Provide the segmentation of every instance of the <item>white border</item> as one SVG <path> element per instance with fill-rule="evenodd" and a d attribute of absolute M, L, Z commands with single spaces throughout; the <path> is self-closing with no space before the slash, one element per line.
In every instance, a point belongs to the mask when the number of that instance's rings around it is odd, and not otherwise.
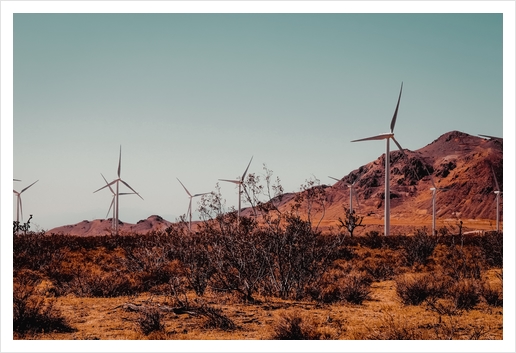
<path fill-rule="evenodd" d="M 309 352 L 324 350 L 330 352 L 347 351 L 424 352 L 432 351 L 515 352 L 514 328 L 514 282 L 509 283 L 514 277 L 514 220 L 509 216 L 514 210 L 514 184 L 509 181 L 516 180 L 514 164 L 514 153 L 515 110 L 514 106 L 515 88 L 515 3 L 511 1 L 321 1 L 189 1 L 112 1 L 98 2 L 83 1 L 73 2 L 51 1 L 1 1 L 1 8 L 1 147 L 2 174 L 9 177 L 2 178 L 1 195 L 10 195 L 10 179 L 12 174 L 13 94 L 12 50 L 13 46 L 13 13 L 179 13 L 375 13 L 504 13 L 504 19 L 504 103 L 504 129 L 506 162 L 504 166 L 504 177 L 508 182 L 504 186 L 504 206 L 507 215 L 504 226 L 507 240 L 504 245 L 504 270 L 505 274 L 504 291 L 504 341 L 463 341 L 459 342 L 441 341 L 409 342 L 339 341 L 335 342 L 235 341 L 174 341 L 156 342 L 134 341 L 83 341 L 74 343 L 67 341 L 12 341 L 12 267 L 12 240 L 10 236 L 10 220 L 2 223 L 3 234 L 1 240 L 2 255 L 2 310 L 1 351 L 28 351 L 51 352 L 96 351 L 130 352 L 149 351 L 203 351 L 220 352 L 261 351 Z M 2 197 L 0 209 L 13 211 L 10 198 Z"/>

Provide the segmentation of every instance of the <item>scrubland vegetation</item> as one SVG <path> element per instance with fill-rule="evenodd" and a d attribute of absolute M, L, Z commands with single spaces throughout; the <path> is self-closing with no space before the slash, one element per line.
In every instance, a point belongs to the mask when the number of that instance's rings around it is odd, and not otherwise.
<path fill-rule="evenodd" d="M 200 209 L 203 219 L 194 232 L 189 232 L 187 223 L 183 220 L 161 232 L 91 237 L 64 236 L 30 232 L 14 235 L 14 284 L 13 319 L 15 339 L 352 339 L 503 339 L 503 235 L 495 232 L 472 236 L 455 235 L 443 230 L 437 236 L 427 235 L 424 229 L 410 235 L 381 236 L 373 231 L 363 236 L 349 236 L 349 222 L 342 222 L 343 227 L 324 234 L 318 230 L 317 221 L 297 213 L 301 207 L 320 208 L 324 189 L 310 185 L 306 194 L 289 212 L 279 212 L 272 196 L 265 202 L 252 202 L 256 217 L 237 217 L 235 212 L 224 212 L 219 194 L 215 193 L 203 198 Z M 253 188 L 247 188 L 247 196 L 253 201 Z"/>

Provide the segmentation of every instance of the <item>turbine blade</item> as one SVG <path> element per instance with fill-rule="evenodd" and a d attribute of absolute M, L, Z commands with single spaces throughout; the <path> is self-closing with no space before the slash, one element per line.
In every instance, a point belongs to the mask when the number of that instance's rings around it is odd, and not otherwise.
<path fill-rule="evenodd" d="M 356 199 L 358 207 L 360 207 L 358 196 L 355 189 L 353 187 L 352 192 Z"/>
<path fill-rule="evenodd" d="M 386 139 L 392 136 L 392 134 L 382 134 L 378 135 L 365 138 L 354 140 L 350 141 L 353 142 L 365 141 L 372 140 L 381 140 Z"/>
<path fill-rule="evenodd" d="M 180 183 L 183 187 L 188 195 L 191 197 L 192 197 L 191 193 L 190 193 L 181 181 L 176 177 L 176 178 Z"/>
<path fill-rule="evenodd" d="M 199 194 L 195 194 L 191 197 L 196 197 L 208 194 L 211 194 L 209 193 L 201 193 Z"/>
<path fill-rule="evenodd" d="M 252 157 L 251 158 L 251 159 L 243 175 L 242 174 L 242 178 L 241 181 L 243 182 L 245 178 L 245 176 L 248 170 L 254 156 Z"/>
<path fill-rule="evenodd" d="M 107 187 L 108 187 L 116 182 L 116 181 L 119 179 L 115 180 L 108 184 L 104 186 L 93 192 L 94 193 L 95 193 Z"/>
<path fill-rule="evenodd" d="M 37 182 L 40 180 L 38 180 L 36 181 L 20 191 L 20 195 L 22 193 L 33 185 Z"/>
<path fill-rule="evenodd" d="M 17 179 L 13 179 L 13 181 L 20 181 L 22 180 Z"/>
<path fill-rule="evenodd" d="M 110 212 L 115 200 L 115 195 L 113 195 L 112 200 L 110 204 L 110 206 L 107 213 L 106 218 L 108 218 Z"/>
<path fill-rule="evenodd" d="M 120 179 L 121 169 L 121 144 L 120 147 L 119 157 L 118 172 L 118 176 Z"/>
<path fill-rule="evenodd" d="M 217 179 L 221 181 L 230 182 L 236 184 L 242 184 L 242 182 L 238 180 L 233 180 L 221 179 Z"/>
<path fill-rule="evenodd" d="M 402 154 L 403 154 L 406 159 L 407 157 L 407 156 L 403 150 L 403 148 L 402 147 L 394 137 L 393 135 L 392 138 L 392 139 L 395 143 L 399 149 Z"/>
<path fill-rule="evenodd" d="M 402 81 L 401 86 L 399 96 L 395 111 L 393 117 L 391 121 L 390 129 L 391 133 L 393 133 L 396 122 L 398 111 L 400 101 L 402 93 L 403 83 Z"/>
<path fill-rule="evenodd" d="M 330 178 L 337 181 L 341 181 L 342 180 L 329 176 L 328 177 Z"/>
<path fill-rule="evenodd" d="M 143 200 L 143 197 L 140 196 L 139 193 L 134 190 L 131 186 L 121 179 L 119 180 L 130 189 Z"/>
<path fill-rule="evenodd" d="M 493 176 L 496 186 L 497 191 L 500 191 L 499 185 L 497 180 L 493 167 L 492 169 L 492 165 L 491 168 Z"/>
<path fill-rule="evenodd" d="M 480 136 L 491 139 L 497 139 L 501 140 L 503 138 L 497 137 L 496 137 L 488 135 L 479 134 L 479 136 Z"/>
<path fill-rule="evenodd" d="M 18 200 L 19 206 L 21 217 L 21 221 L 23 221 L 23 213 L 22 204 L 21 195 L 18 195 Z"/>
<path fill-rule="evenodd" d="M 430 175 L 432 186 L 433 184 L 433 187 L 437 189 L 437 188 L 434 182 L 432 175 Z"/>
<path fill-rule="evenodd" d="M 109 184 L 106 179 L 101 172 L 101 175 L 106 183 L 109 187 L 109 188 L 114 195 L 115 193 L 114 191 Z"/>

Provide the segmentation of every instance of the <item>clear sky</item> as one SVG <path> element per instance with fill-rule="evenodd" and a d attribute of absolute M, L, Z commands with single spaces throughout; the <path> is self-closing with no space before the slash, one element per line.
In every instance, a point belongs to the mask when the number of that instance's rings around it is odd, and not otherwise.
<path fill-rule="evenodd" d="M 122 145 L 122 178 L 144 197 L 124 196 L 120 201 L 120 219 L 133 224 L 155 213 L 171 221 L 187 211 L 188 199 L 176 177 L 193 193 L 212 192 L 219 178 L 233 179 L 242 174 L 251 157 L 255 156 L 248 172 L 261 174 L 263 162 L 281 178 L 285 191 L 297 191 L 305 179 L 315 176 L 323 183 L 333 183 L 327 176 L 341 177 L 384 154 L 384 141 L 353 144 L 349 141 L 388 131 L 402 80 L 404 85 L 395 133 L 402 147 L 413 150 L 423 147 L 451 129 L 473 134 L 503 136 L 503 39 L 502 14 L 163 14 L 17 14 L 13 18 L 13 81 L 13 177 L 22 180 L 13 184 L 18 191 L 36 180 L 40 181 L 22 194 L 24 218 L 33 213 L 33 223 L 43 229 L 105 217 L 112 197 L 108 189 L 92 193 L 105 184 L 100 173 L 110 181 L 116 177 L 119 149 Z M 228 207 L 237 205 L 237 192 L 234 184 L 220 183 Z"/>

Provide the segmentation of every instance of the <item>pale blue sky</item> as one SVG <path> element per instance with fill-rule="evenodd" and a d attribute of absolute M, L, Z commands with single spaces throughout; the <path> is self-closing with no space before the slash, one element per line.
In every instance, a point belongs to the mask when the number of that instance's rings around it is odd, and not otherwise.
<path fill-rule="evenodd" d="M 263 162 L 281 179 L 286 191 L 297 191 L 304 180 L 315 175 L 324 183 L 330 183 L 328 175 L 340 177 L 380 156 L 385 151 L 383 142 L 352 144 L 352 140 L 388 131 L 402 80 L 405 84 L 395 134 L 403 147 L 413 150 L 423 147 L 451 129 L 469 133 L 502 136 L 502 14 L 14 14 L 14 177 L 23 180 L 14 187 L 20 189 L 39 179 L 38 183 L 22 194 L 25 215 L 34 214 L 33 222 L 44 229 L 105 217 L 112 197 L 107 189 L 93 195 L 93 191 L 104 185 L 100 172 L 110 181 L 116 177 L 119 145 L 122 145 L 122 176 L 145 200 L 130 196 L 120 200 L 120 220 L 132 223 L 156 213 L 171 221 L 187 210 L 188 199 L 176 177 L 193 193 L 212 191 L 218 178 L 234 178 L 242 174 L 251 156 L 255 156 L 249 172 L 262 173 Z M 228 206 L 236 205 L 237 197 L 235 185 L 220 183 Z"/>

